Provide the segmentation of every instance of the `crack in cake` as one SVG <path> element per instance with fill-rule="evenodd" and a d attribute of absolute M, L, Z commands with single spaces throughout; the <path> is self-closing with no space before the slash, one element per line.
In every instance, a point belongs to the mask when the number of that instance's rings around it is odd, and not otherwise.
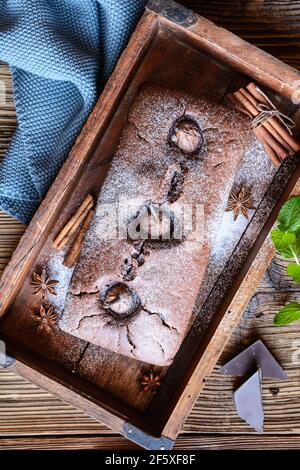
<path fill-rule="evenodd" d="M 66 332 L 102 347 L 138 360 L 162 366 L 171 364 L 186 333 L 208 262 L 210 252 L 228 197 L 236 170 L 244 153 L 253 139 L 244 117 L 238 112 L 223 105 L 151 84 L 147 84 L 142 87 L 131 108 L 110 168 L 98 198 L 95 215 L 86 235 L 71 281 L 63 314 L 60 320 L 60 328 Z M 193 208 L 190 226 L 200 221 L 195 217 L 194 209 L 201 206 L 205 224 L 204 238 L 195 236 L 195 232 L 182 231 L 182 207 Z M 111 207 L 131 205 L 133 209 L 116 213 Z M 116 232 L 112 219 L 117 221 L 119 232 Z M 120 226 L 124 232 L 120 238 Z"/>

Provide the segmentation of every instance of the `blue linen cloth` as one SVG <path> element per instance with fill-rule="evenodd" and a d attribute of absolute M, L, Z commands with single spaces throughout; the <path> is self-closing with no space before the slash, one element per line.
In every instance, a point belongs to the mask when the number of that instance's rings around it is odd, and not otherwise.
<path fill-rule="evenodd" d="M 74 141 L 96 101 L 98 95 L 114 66 L 145 6 L 147 0 L 0 0 L 0 59 L 10 65 L 13 77 L 14 96 L 17 114 L 18 126 L 11 145 L 0 168 L 0 207 L 24 223 L 28 223 L 68 154 Z"/>

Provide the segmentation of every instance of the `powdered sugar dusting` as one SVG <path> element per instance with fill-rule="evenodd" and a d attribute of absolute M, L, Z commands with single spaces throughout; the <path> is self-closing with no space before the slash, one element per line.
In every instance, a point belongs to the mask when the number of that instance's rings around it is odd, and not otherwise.
<path fill-rule="evenodd" d="M 272 163 L 266 154 L 261 144 L 256 140 L 252 147 L 246 153 L 237 172 L 233 185 L 233 190 L 238 190 L 243 186 L 247 188 L 251 191 L 254 206 L 257 207 L 262 199 L 276 173 L 277 169 Z M 237 220 L 234 222 L 233 212 L 224 212 L 216 240 L 213 246 L 211 257 L 215 259 L 221 259 L 226 260 L 240 238 L 253 216 L 255 210 L 249 210 L 249 219 L 240 214 Z"/>
<path fill-rule="evenodd" d="M 232 254 L 253 217 L 256 211 L 249 210 L 249 219 L 240 214 L 236 221 L 232 212 L 224 212 L 215 241 L 212 248 L 209 262 L 206 273 L 206 281 L 202 287 L 200 296 L 203 301 L 215 283 L 218 277 L 224 268 L 229 258 Z M 255 139 L 250 149 L 246 151 L 242 161 L 235 177 L 232 189 L 237 191 L 243 186 L 250 190 L 253 198 L 253 204 L 257 209 L 267 191 L 278 169 L 272 163 L 266 154 L 262 145 Z"/>
<path fill-rule="evenodd" d="M 47 271 L 52 279 L 59 281 L 55 288 L 58 295 L 53 295 L 49 294 L 49 300 L 53 306 L 58 310 L 56 311 L 62 312 L 64 308 L 65 302 L 74 268 L 75 267 L 69 268 L 63 265 L 65 255 L 65 251 L 54 251 L 50 256 L 47 262 Z"/>
<path fill-rule="evenodd" d="M 103 185 L 97 203 L 96 215 L 87 233 L 73 277 L 64 314 L 60 326 L 63 330 L 100 346 L 137 359 L 159 365 L 168 365 L 177 351 L 185 333 L 206 268 L 212 243 L 215 238 L 237 167 L 245 151 L 253 141 L 253 135 L 245 122 L 245 117 L 233 110 L 205 99 L 194 97 L 148 84 L 141 90 L 130 112 L 123 130 L 118 147 Z M 149 202 L 187 205 L 203 209 L 208 228 L 204 244 L 198 241 L 198 246 L 190 246 L 188 237 L 178 242 L 148 244 L 149 254 L 126 281 L 135 291 L 141 300 L 141 309 L 125 323 L 109 317 L 99 301 L 99 295 L 108 283 L 122 280 L 124 261 L 127 267 L 133 248 L 132 241 L 99 237 L 108 207 L 103 209 L 103 205 L 117 202 L 121 195 L 128 202 L 139 197 L 142 204 Z M 183 115 L 198 124 L 203 134 L 204 145 L 196 155 L 188 156 L 170 142 L 169 138 L 175 121 Z M 183 182 L 174 201 L 170 202 L 169 194 L 173 187 L 172 182 L 177 171 L 181 172 Z M 126 227 L 129 220 L 124 219 Z"/>

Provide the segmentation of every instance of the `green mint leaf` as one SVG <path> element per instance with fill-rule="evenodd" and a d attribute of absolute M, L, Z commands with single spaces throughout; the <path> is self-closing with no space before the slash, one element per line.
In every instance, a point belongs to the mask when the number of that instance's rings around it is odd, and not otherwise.
<path fill-rule="evenodd" d="M 300 306 L 297 302 L 293 302 L 284 306 L 275 316 L 274 321 L 274 325 L 279 326 L 286 325 L 291 323 L 299 319 L 300 319 Z"/>
<path fill-rule="evenodd" d="M 296 264 L 289 264 L 287 267 L 287 272 L 293 279 L 293 280 L 299 284 L 300 284 L 300 265 Z"/>
<path fill-rule="evenodd" d="M 279 213 L 278 219 L 279 223 L 278 229 L 282 231 L 297 232 L 300 230 L 300 196 L 296 196 L 289 199 L 282 207 Z"/>
<path fill-rule="evenodd" d="M 296 242 L 296 237 L 294 233 L 288 232 L 283 232 L 278 229 L 276 229 L 271 231 L 271 237 L 277 251 L 282 255 L 288 258 L 292 258 L 293 257 L 293 253 L 291 249 L 292 248 L 290 247 L 295 248 Z"/>

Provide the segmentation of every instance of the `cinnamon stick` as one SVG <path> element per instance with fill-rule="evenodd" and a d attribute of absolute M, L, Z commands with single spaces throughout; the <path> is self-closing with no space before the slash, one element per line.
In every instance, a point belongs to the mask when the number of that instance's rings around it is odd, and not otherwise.
<path fill-rule="evenodd" d="M 266 151 L 266 152 L 274 165 L 277 166 L 279 166 L 281 162 L 272 148 L 265 142 L 264 144 L 263 144 Z"/>
<path fill-rule="evenodd" d="M 253 117 L 251 113 L 243 106 L 241 104 L 233 94 L 232 95 L 228 95 L 226 98 L 234 107 L 236 109 L 251 118 Z"/>
<path fill-rule="evenodd" d="M 84 200 L 78 208 L 75 213 L 68 222 L 63 228 L 54 241 L 53 244 L 56 248 L 61 249 L 67 243 L 66 239 L 63 244 L 63 240 L 70 237 L 70 233 L 72 229 L 71 235 L 74 233 L 86 215 L 88 211 L 92 206 L 94 201 L 92 196 L 89 193 Z M 90 208 L 87 210 L 88 206 Z M 83 216 L 81 215 L 86 214 Z"/>
<path fill-rule="evenodd" d="M 270 117 L 262 123 L 262 124 L 279 143 L 288 151 L 288 155 L 293 155 L 295 150 L 291 147 L 287 141 L 287 137 L 291 137 L 289 133 L 286 128 L 284 132 L 281 133 L 285 135 L 284 137 L 278 132 L 276 128 L 272 123 L 273 121 L 277 122 L 274 117 Z M 259 111 L 257 108 L 258 104 L 263 101 L 257 101 L 255 97 L 251 93 L 244 89 L 238 90 L 248 99 L 255 108 L 256 112 L 255 116 L 259 115 Z M 268 106 L 270 106 L 266 99 L 261 95 L 264 100 L 263 104 L 268 103 Z M 283 126 L 282 127 L 284 130 Z"/>
<path fill-rule="evenodd" d="M 268 121 L 281 136 L 289 145 L 294 151 L 299 151 L 300 149 L 300 143 L 298 143 L 283 125 L 283 124 L 274 117 L 271 117 Z M 263 96 L 257 88 L 256 85 L 252 82 L 253 83 L 249 83 L 246 87 L 249 92 L 259 101 L 268 106 L 269 106 L 269 104 L 265 97 Z"/>
<path fill-rule="evenodd" d="M 94 211 L 90 209 L 78 233 L 74 243 L 64 261 L 63 264 L 68 267 L 72 267 L 75 263 L 77 260 L 80 253 L 83 241 L 92 219 L 94 215 Z"/>
<path fill-rule="evenodd" d="M 61 251 L 69 242 L 86 217 L 88 213 L 91 209 L 93 206 L 93 202 L 91 202 L 84 210 L 68 232 L 59 244 L 57 248 Z"/>
<path fill-rule="evenodd" d="M 273 163 L 277 166 L 280 164 L 280 161 L 276 155 L 276 154 L 272 149 L 267 143 L 264 137 L 258 129 L 257 128 L 254 132 L 257 138 L 263 145 L 267 154 Z M 247 115 L 248 117 L 253 118 L 253 116 L 249 110 L 244 107 L 236 97 L 236 96 L 232 95 L 228 95 L 227 99 L 231 102 L 236 109 L 243 113 Z"/>
<path fill-rule="evenodd" d="M 289 153 L 276 139 L 268 129 L 264 126 L 260 126 L 255 130 L 259 132 L 255 134 L 262 136 L 266 142 L 275 152 L 281 161 L 282 160 L 287 157 Z M 252 115 L 254 117 L 260 113 L 244 93 L 239 90 L 233 94 Z"/>
<path fill-rule="evenodd" d="M 254 132 L 257 138 L 262 144 L 263 145 L 268 156 L 275 166 L 279 166 L 281 162 L 281 161 L 276 154 L 276 153 L 267 141 L 266 141 L 264 132 L 263 131 L 260 126 L 259 128 L 254 129 Z"/>

